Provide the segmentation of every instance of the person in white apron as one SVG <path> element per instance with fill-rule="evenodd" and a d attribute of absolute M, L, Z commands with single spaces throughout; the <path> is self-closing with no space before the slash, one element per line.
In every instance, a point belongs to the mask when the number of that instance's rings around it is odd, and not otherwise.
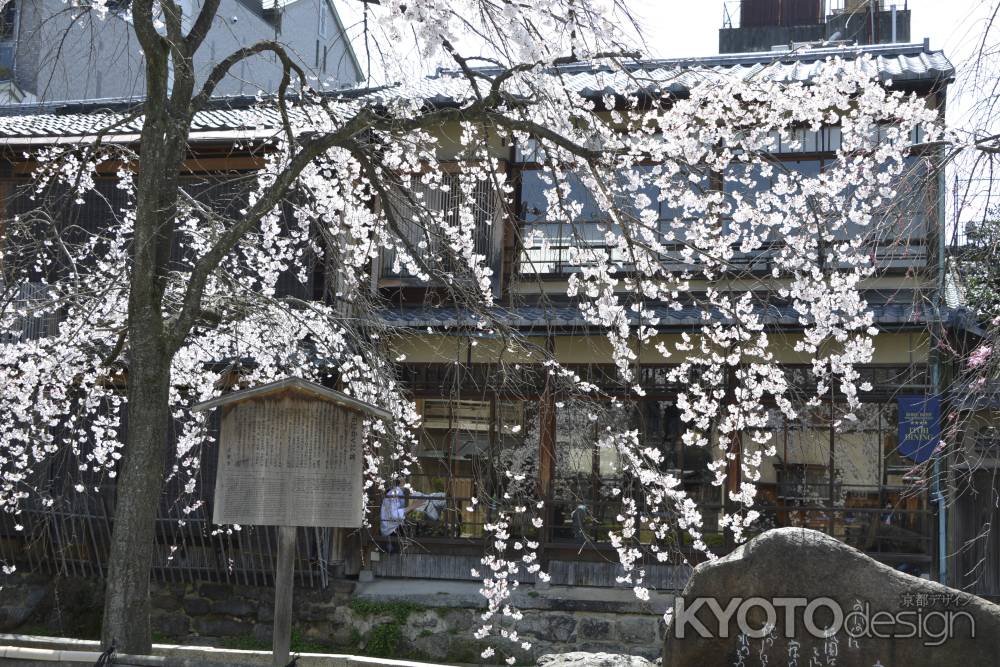
<path fill-rule="evenodd" d="M 394 478 L 390 489 L 386 491 L 380 510 L 380 531 L 383 536 L 396 538 L 389 541 L 388 552 L 393 553 L 398 545 L 406 515 L 406 495 L 399 479 Z"/>

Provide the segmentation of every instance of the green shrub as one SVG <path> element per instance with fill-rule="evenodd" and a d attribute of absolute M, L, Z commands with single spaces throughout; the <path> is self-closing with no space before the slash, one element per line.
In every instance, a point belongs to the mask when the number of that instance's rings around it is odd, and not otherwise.
<path fill-rule="evenodd" d="M 397 624 L 401 625 L 405 624 L 410 614 L 423 611 L 427 608 L 417 604 L 404 601 L 396 601 L 384 602 L 357 598 L 350 601 L 349 606 L 352 611 L 364 617 L 388 615 L 392 617 Z"/>
<path fill-rule="evenodd" d="M 390 658 L 398 656 L 398 648 L 402 635 L 400 625 L 394 622 L 377 625 L 369 634 L 365 651 L 367 655 L 374 657 Z"/>

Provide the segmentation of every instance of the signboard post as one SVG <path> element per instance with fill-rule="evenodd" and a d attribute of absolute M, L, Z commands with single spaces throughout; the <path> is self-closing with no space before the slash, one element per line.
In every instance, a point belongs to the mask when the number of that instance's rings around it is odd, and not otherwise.
<path fill-rule="evenodd" d="M 278 526 L 279 534 L 275 582 L 275 606 L 273 640 L 273 665 L 284 667 L 289 659 L 297 527 L 356 528 L 362 526 L 362 428 L 365 418 L 390 419 L 390 413 L 325 387 L 295 377 L 258 387 L 235 392 L 193 407 L 197 411 L 222 407 L 218 468 L 214 500 L 213 523 Z"/>
<path fill-rule="evenodd" d="M 275 592 L 272 647 L 273 663 L 274 667 L 284 667 L 289 661 L 292 613 L 293 613 L 294 561 L 296 542 L 296 526 L 279 526 L 278 550 L 275 577 Z"/>

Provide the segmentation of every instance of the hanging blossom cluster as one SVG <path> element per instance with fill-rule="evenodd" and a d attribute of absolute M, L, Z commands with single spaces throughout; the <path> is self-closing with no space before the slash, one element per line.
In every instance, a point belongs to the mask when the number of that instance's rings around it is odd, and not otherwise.
<path fill-rule="evenodd" d="M 126 435 L 121 424 L 128 406 L 124 383 L 128 354 L 127 323 L 131 234 L 135 218 L 135 188 L 130 171 L 117 172 L 114 190 L 96 190 L 94 173 L 103 158 L 81 158 L 65 151 L 49 150 L 33 155 L 40 164 L 33 188 L 22 195 L 27 212 L 10 222 L 3 260 L 13 280 L 0 286 L 0 380 L 8 391 L 0 398 L 2 469 L 0 508 L 16 515 L 28 498 L 39 498 L 45 507 L 72 502 L 71 493 L 99 493 L 102 481 L 115 478 Z M 182 511 L 188 516 L 200 506 L 197 484 L 203 451 L 214 443 L 204 414 L 191 411 L 194 405 L 241 386 L 254 386 L 293 375 L 317 382 L 336 377 L 345 392 L 390 411 L 393 421 L 367 423 L 365 492 L 381 486 L 387 460 L 402 474 L 409 474 L 418 415 L 395 378 L 395 371 L 382 353 L 378 320 L 348 313 L 366 264 L 355 245 L 356 219 L 344 214 L 336 184 L 326 180 L 320 196 L 283 203 L 237 245 L 208 282 L 203 300 L 204 319 L 172 357 L 170 402 L 177 443 L 170 475 L 189 498 Z M 253 202 L 253 190 L 232 201 L 212 192 L 198 198 L 193 184 L 178 206 L 175 265 L 166 287 L 165 308 L 179 309 L 190 270 L 237 215 Z M 302 295 L 310 252 L 338 265 L 337 277 L 350 292 L 318 302 Z M 85 207 L 99 210 L 102 221 L 97 228 L 59 228 L 59 216 L 74 215 Z M 57 467 L 69 488 L 54 488 L 45 471 Z M 349 165 L 339 184 L 349 192 L 356 174 Z M 313 222 L 322 219 L 325 225 L 318 236 Z M 265 169 L 258 177 L 263 185 L 271 177 Z M 304 177 L 298 186 L 303 193 L 310 183 Z M 364 207 L 352 194 L 349 206 Z"/>
<path fill-rule="evenodd" d="M 497 147 L 534 147 L 545 188 L 545 220 L 571 229 L 566 290 L 586 322 L 604 332 L 620 382 L 631 397 L 645 394 L 635 370 L 641 355 L 651 351 L 669 363 L 688 446 L 715 450 L 711 465 L 718 486 L 737 468 L 741 483 L 726 492 L 734 509 L 721 522 L 740 541 L 756 518 L 753 508 L 761 464 L 772 452 L 771 407 L 794 419 L 790 390 L 769 332 L 778 299 L 802 330 L 795 349 L 809 358 L 817 386 L 813 403 L 838 390 L 852 409 L 858 405 L 859 366 L 871 360 L 875 330 L 861 287 L 879 269 L 870 249 L 917 132 L 930 142 L 942 137 L 935 112 L 919 99 L 886 89 L 869 59 L 832 60 L 807 84 L 782 82 L 766 68 L 749 79 L 706 70 L 682 99 L 662 94 L 616 58 L 600 58 L 593 67 L 619 94 L 598 100 L 572 88 L 552 64 L 567 53 L 583 59 L 618 48 L 611 2 L 494 3 L 384 0 L 377 16 L 390 35 L 414 29 L 426 55 L 448 57 L 469 16 L 479 16 L 495 49 L 493 69 L 455 71 L 438 79 L 452 90 L 449 108 L 438 109 L 419 84 L 341 97 L 302 93 L 266 153 L 265 164 L 230 203 L 186 189 L 174 221 L 177 246 L 163 301 L 167 319 L 180 311 L 194 266 L 241 217 L 282 183 L 290 183 L 265 216 L 227 254 L 206 284 L 201 318 L 172 358 L 170 403 L 178 434 L 173 469 L 194 508 L 202 450 L 212 444 L 205 417 L 190 408 L 229 389 L 295 375 L 316 381 L 335 377 L 346 392 L 391 411 L 393 423 L 368 425 L 365 494 L 382 486 L 388 470 L 406 475 L 414 468 L 418 413 L 397 378 L 392 345 L 395 332 L 379 318 L 380 301 L 369 287 L 373 262 L 435 285 L 451 303 L 467 307 L 472 331 L 517 340 L 495 316 L 498 276 L 479 240 L 484 230 L 503 234 L 502 204 L 513 196 Z M 115 473 L 123 444 L 130 251 L 136 195 L 131 172 L 119 170 L 115 197 L 99 189 L 94 174 L 104 162 L 130 164 L 135 155 L 80 155 L 70 148 L 38 152 L 37 195 L 61 192 L 64 208 L 99 203 L 112 224 L 65 233 L 53 216 L 24 214 L 11 224 L 2 264 L 10 278 L 0 308 L 0 443 L 0 506 L 15 514 L 32 495 L 51 506 L 61 495 L 38 481 L 45 466 L 63 464 L 77 492 L 91 492 Z M 622 503 L 611 539 L 636 595 L 647 598 L 641 562 L 647 550 L 662 562 L 671 557 L 671 532 L 679 528 L 707 555 L 701 511 L 655 448 L 644 446 L 638 431 L 608 426 L 599 440 L 636 484 L 611 491 Z M 515 628 L 519 613 L 510 600 L 522 573 L 543 578 L 533 532 L 543 527 L 543 500 L 528 480 L 539 468 L 530 456 L 513 457 L 506 491 L 491 499 L 490 542 L 481 573 L 488 605 L 478 637 L 496 637 L 527 651 Z M 818 175 L 789 171 L 771 157 L 778 144 L 795 146 L 805 132 L 833 127 L 841 137 L 837 158 Z M 548 356 L 541 372 L 566 395 L 595 396 L 598 388 Z M 696 313 L 698 327 L 674 340 L 658 336 L 661 309 Z M 317 258 L 327 267 L 322 300 L 287 287 L 308 284 Z M 581 187 L 586 190 L 604 222 L 583 232 Z M 520 245 L 547 253 L 551 239 L 526 230 Z M 31 319 L 53 323 L 41 336 L 22 335 Z M 320 137 L 337 138 L 301 162 Z M 30 295 L 11 291 L 27 284 L 38 286 Z M 719 188 L 719 174 L 738 186 Z"/>
<path fill-rule="evenodd" d="M 634 373 L 641 348 L 652 348 L 670 364 L 669 379 L 677 385 L 686 446 L 717 449 L 709 465 L 721 487 L 735 466 L 738 483 L 725 491 L 734 509 L 719 521 L 740 542 L 758 517 L 754 507 L 763 461 L 774 455 L 772 405 L 788 419 L 795 419 L 790 382 L 778 360 L 769 327 L 786 317 L 803 330 L 793 349 L 810 359 L 816 390 L 806 403 L 815 405 L 836 390 L 851 412 L 859 406 L 858 392 L 871 389 L 860 381 L 858 367 L 871 361 L 877 331 L 861 288 L 879 269 L 873 241 L 893 234 L 886 212 L 898 203 L 895 185 L 905 177 L 914 136 L 930 143 L 943 137 L 936 112 L 920 98 L 888 90 L 877 78 L 873 61 L 865 57 L 852 61 L 832 60 L 809 85 L 782 82 L 764 73 L 750 80 L 707 71 L 686 98 L 649 105 L 629 95 L 623 111 L 617 99 L 596 100 L 575 94 L 542 68 L 512 77 L 512 89 L 538 100 L 557 99 L 569 105 L 535 104 L 513 110 L 544 133 L 511 131 L 515 144 L 533 147 L 547 184 L 545 219 L 570 228 L 568 291 L 587 321 L 605 332 L 620 379 L 636 397 L 645 394 Z M 690 534 L 694 546 L 712 556 L 701 537 L 702 515 L 674 475 L 662 472 L 662 453 L 642 446 L 637 432 L 616 432 L 603 435 L 601 445 L 616 450 L 622 469 L 639 481 L 637 492 L 621 489 L 622 509 L 611 538 L 627 574 L 620 580 L 632 584 L 640 598 L 647 595 L 639 562 L 646 548 L 666 561 L 669 530 L 678 526 Z M 835 157 L 818 175 L 790 170 L 771 158 L 779 142 L 795 151 L 804 134 L 834 127 L 840 140 Z M 656 305 L 696 312 L 701 323 L 696 331 L 669 342 L 658 338 Z M 580 183 L 604 215 L 600 244 L 583 228 Z M 509 572 L 494 558 L 485 592 L 492 600 L 505 601 Z M 528 234 L 523 239 L 526 249 L 541 243 L 544 258 L 549 240 Z M 733 276 L 766 274 L 744 288 Z M 723 175 L 737 187 L 719 188 L 716 175 Z M 557 362 L 550 360 L 549 374 L 564 377 Z M 674 211 L 665 221 L 656 214 L 658 206 Z M 577 379 L 580 393 L 593 393 L 593 387 Z M 643 530 L 654 536 L 652 545 L 640 543 Z"/>
<path fill-rule="evenodd" d="M 942 135 L 935 112 L 921 99 L 890 91 L 875 78 L 873 61 L 861 57 L 854 61 L 832 60 L 809 85 L 784 83 L 764 73 L 753 81 L 705 71 L 705 85 L 694 86 L 686 98 L 644 108 L 632 97 L 630 109 L 600 115 L 596 102 L 580 97 L 571 105 L 584 111 L 570 119 L 538 115 L 537 123 L 556 127 L 579 146 L 602 146 L 599 158 L 538 137 L 519 137 L 539 144 L 549 184 L 547 218 L 581 226 L 581 199 L 571 197 L 570 182 L 581 182 L 605 217 L 600 244 L 589 243 L 580 231 L 570 253 L 569 296 L 576 299 L 586 320 L 606 332 L 620 377 L 637 397 L 645 393 L 633 374 L 641 347 L 652 347 L 672 365 L 669 376 L 680 388 L 677 403 L 686 426 L 685 445 L 718 448 L 710 465 L 720 486 L 736 464 L 741 482 L 727 494 L 737 509 L 720 520 L 739 541 L 756 518 L 753 508 L 762 460 L 775 454 L 769 422 L 769 404 L 794 419 L 790 388 L 766 328 L 777 319 L 777 304 L 787 303 L 802 334 L 794 349 L 808 356 L 817 382 L 813 405 L 836 388 L 853 411 L 859 404 L 859 365 L 871 362 L 875 322 L 860 288 L 878 270 L 872 240 L 885 237 L 886 212 L 893 204 L 915 135 L 933 141 Z M 634 434 L 613 435 L 623 466 L 655 491 L 638 504 L 627 504 L 616 545 L 626 565 L 635 554 L 621 546 L 636 535 L 633 519 L 659 534 L 663 516 L 680 517 L 687 528 L 700 526 L 700 518 L 674 478 L 657 471 L 658 452 L 642 451 Z M 817 175 L 788 170 L 771 157 L 779 141 L 794 150 L 803 133 L 833 127 L 841 138 L 836 159 Z M 678 342 L 658 341 L 655 305 L 696 311 L 701 322 L 696 333 L 682 334 Z M 743 288 L 733 278 L 767 271 L 769 283 L 756 279 Z M 714 173 L 736 186 L 723 189 L 712 183 Z M 658 205 L 674 212 L 665 221 L 658 216 Z M 615 99 L 605 99 L 604 109 L 620 108 Z"/>

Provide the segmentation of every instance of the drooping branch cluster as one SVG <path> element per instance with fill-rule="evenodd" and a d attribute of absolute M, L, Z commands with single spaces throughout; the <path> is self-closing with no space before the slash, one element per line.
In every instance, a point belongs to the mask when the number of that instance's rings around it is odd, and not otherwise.
<path fill-rule="evenodd" d="M 645 394 L 636 369 L 645 352 L 670 363 L 687 446 L 716 450 L 710 465 L 719 486 L 732 466 L 740 472 L 722 523 L 739 541 L 752 525 L 761 462 L 773 453 L 771 411 L 793 419 L 796 411 L 770 330 L 776 301 L 789 306 L 803 331 L 795 349 L 809 359 L 818 384 L 812 403 L 837 390 L 852 409 L 858 405 L 859 367 L 873 358 L 873 318 L 860 289 L 878 270 L 870 242 L 881 235 L 881 208 L 891 202 L 915 133 L 932 142 L 940 137 L 936 113 L 920 99 L 890 92 L 873 76 L 871 60 L 833 61 L 808 85 L 782 83 L 767 74 L 745 79 L 709 71 L 680 98 L 660 93 L 618 57 L 602 58 L 594 68 L 622 88 L 601 98 L 573 89 L 559 65 L 620 46 L 606 15 L 587 2 L 465 2 L 479 13 L 462 14 L 455 2 L 385 2 L 387 31 L 415 24 L 428 51 L 453 58 L 456 35 L 474 15 L 497 46 L 493 68 L 474 69 L 466 58 L 445 81 L 455 92 L 446 103 L 422 97 L 421 81 L 388 89 L 321 96 L 302 88 L 279 100 L 281 125 L 264 147 L 262 169 L 183 182 L 168 220 L 174 238 L 160 312 L 172 357 L 170 402 L 177 436 L 171 471 L 193 497 L 203 449 L 212 445 L 206 420 L 190 407 L 233 388 L 293 375 L 332 383 L 393 413 L 392 425 L 372 424 L 366 451 L 366 492 L 381 487 L 388 472 L 412 472 L 420 418 L 395 365 L 393 342 L 405 334 L 382 319 L 383 300 L 370 286 L 372 266 L 389 258 L 393 272 L 408 275 L 466 313 L 465 336 L 488 335 L 506 352 L 532 350 L 543 378 L 564 399 L 598 398 L 600 389 L 533 344 L 498 316 L 499 278 L 478 237 L 486 226 L 502 234 L 513 193 L 497 147 L 533 150 L 547 202 L 538 219 L 568 230 L 566 296 L 590 327 L 603 331 L 622 392 L 614 406 Z M 123 445 L 128 309 L 137 191 L 132 169 L 143 157 L 59 151 L 37 153 L 36 206 L 15 220 L 3 248 L 5 285 L 39 284 L 38 299 L 6 298 L 0 309 L 0 385 L 12 388 L 0 396 L 0 506 L 14 513 L 33 495 L 45 494 L 34 473 L 65 452 L 86 492 L 100 476 L 114 476 Z M 610 491 L 622 505 L 611 539 L 637 596 L 647 596 L 640 562 L 647 552 L 664 561 L 677 546 L 670 536 L 680 527 L 706 555 L 701 510 L 655 448 L 645 447 L 638 432 L 606 421 L 598 446 L 615 452 L 620 472 L 636 482 Z M 526 516 L 539 529 L 545 502 L 528 476 L 537 474 L 537 460 L 514 451 L 504 491 L 480 501 L 495 508 L 483 575 L 490 606 L 481 635 L 499 634 L 520 647 L 509 598 L 522 568 L 541 577 L 534 537 L 513 535 L 513 516 Z M 803 131 L 836 126 L 842 139 L 835 160 L 819 175 L 789 171 L 771 158 L 777 141 L 794 144 Z M 166 38 L 152 24 L 150 2 L 135 7 L 149 47 L 176 54 L 204 36 L 174 36 L 179 24 L 167 14 Z M 702 325 L 669 344 L 659 337 L 658 308 L 695 311 Z M 515 226 L 522 269 L 546 259 L 551 239 L 536 230 Z M 104 222 L 78 230 L 67 222 L 66 210 L 98 209 Z M 113 199 L 94 176 L 111 156 L 120 161 Z M 55 316 L 45 335 L 23 335 L 28 310 Z M 495 202 L 499 214 L 483 215 L 484 196 Z M 739 185 L 728 190 L 719 184 L 722 173 Z M 224 179 L 231 191 L 224 199 L 216 188 Z M 60 190 L 59 206 L 44 195 Z"/>

